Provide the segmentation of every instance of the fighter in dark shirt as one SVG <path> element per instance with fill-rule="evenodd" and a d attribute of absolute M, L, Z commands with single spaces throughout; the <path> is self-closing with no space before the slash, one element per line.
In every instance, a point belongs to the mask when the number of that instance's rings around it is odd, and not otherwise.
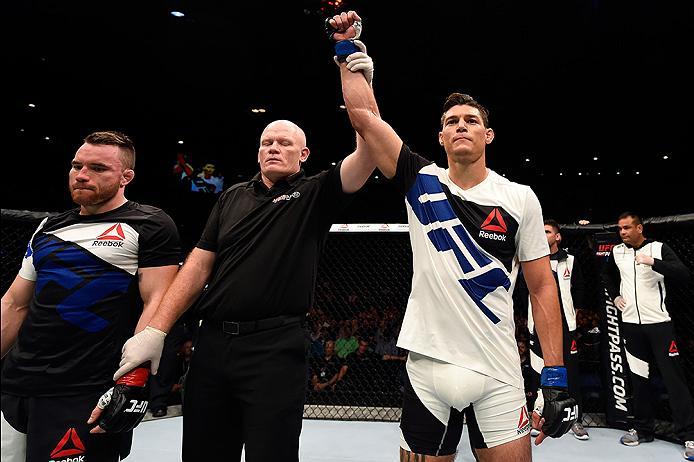
<path fill-rule="evenodd" d="M 124 190 L 134 177 L 135 151 L 127 136 L 114 132 L 97 132 L 88 136 L 74 157 L 69 177 L 72 198 L 80 207 L 43 220 L 30 240 L 19 274 L 2 299 L 2 355 L 5 359 L 2 372 L 2 460 L 54 461 L 67 460 L 114 461 L 127 456 L 132 432 L 96 434 L 100 429 L 89 415 L 99 397 L 113 385 L 112 372 L 119 359 L 122 345 L 128 337 L 145 326 L 177 270 L 180 252 L 177 230 L 171 218 L 159 209 L 129 201 L 124 197 Z M 146 402 L 132 411 L 142 414 L 146 411 Z"/>

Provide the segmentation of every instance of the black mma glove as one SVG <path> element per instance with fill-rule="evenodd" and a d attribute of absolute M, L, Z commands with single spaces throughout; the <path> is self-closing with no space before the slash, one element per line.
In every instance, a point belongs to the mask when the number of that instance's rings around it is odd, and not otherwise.
<path fill-rule="evenodd" d="M 555 438 L 557 438 L 568 432 L 576 421 L 578 413 L 578 407 L 574 399 L 570 397 L 568 392 L 567 371 L 565 367 L 561 366 L 556 366 L 552 367 L 543 367 L 540 380 L 544 403 L 540 413 L 545 420 L 542 431 L 545 435 Z"/>
<path fill-rule="evenodd" d="M 115 386 L 108 390 L 99 400 L 98 407 L 104 410 L 99 419 L 98 424 L 105 431 L 111 433 L 127 432 L 133 430 L 141 421 L 145 415 L 148 404 L 148 391 L 146 386 L 149 378 L 149 367 L 137 367 L 117 380 Z"/>

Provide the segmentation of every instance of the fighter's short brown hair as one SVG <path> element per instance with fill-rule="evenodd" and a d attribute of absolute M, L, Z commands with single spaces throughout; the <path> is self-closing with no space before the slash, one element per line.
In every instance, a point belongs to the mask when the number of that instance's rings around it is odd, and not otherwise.
<path fill-rule="evenodd" d="M 481 115 L 483 122 L 485 128 L 489 128 L 489 111 L 484 106 L 469 95 L 455 92 L 448 96 L 443 106 L 443 110 L 441 118 L 441 125 L 443 125 L 446 112 L 451 108 L 458 105 L 467 105 L 478 109 Z"/>
<path fill-rule="evenodd" d="M 118 146 L 119 148 L 120 158 L 123 165 L 124 169 L 134 169 L 135 165 L 136 157 L 134 145 L 131 139 L 126 135 L 117 131 L 98 131 L 92 133 L 85 137 L 84 142 L 93 145 L 105 145 Z"/>

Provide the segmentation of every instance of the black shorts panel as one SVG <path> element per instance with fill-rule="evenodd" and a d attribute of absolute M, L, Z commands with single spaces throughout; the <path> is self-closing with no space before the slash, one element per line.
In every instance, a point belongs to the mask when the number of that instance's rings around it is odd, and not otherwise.
<path fill-rule="evenodd" d="M 422 402 L 416 394 L 410 381 L 409 376 L 405 374 L 402 415 L 400 427 L 404 439 L 412 453 L 424 455 L 439 456 L 455 454 L 462 434 L 464 419 L 464 413 L 453 408 L 450 409 L 450 414 L 448 425 L 444 425 Z"/>
<path fill-rule="evenodd" d="M 101 393 L 76 396 L 24 397 L 2 394 L 2 411 L 7 422 L 20 432 L 26 434 L 26 462 L 46 462 L 50 460 L 58 462 L 71 460 L 75 462 L 116 462 L 129 454 L 132 440 L 132 432 L 117 434 L 90 434 L 89 432 L 94 426 L 86 423 Z"/>
<path fill-rule="evenodd" d="M 464 409 L 465 416 L 469 434 L 469 438 L 471 447 L 475 449 L 480 449 L 487 448 L 487 444 L 485 442 L 477 421 L 474 410 L 473 405 L 471 405 Z"/>

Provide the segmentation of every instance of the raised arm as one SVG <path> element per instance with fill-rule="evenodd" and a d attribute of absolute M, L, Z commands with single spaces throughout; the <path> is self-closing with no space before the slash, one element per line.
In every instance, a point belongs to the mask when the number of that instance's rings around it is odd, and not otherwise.
<path fill-rule="evenodd" d="M 346 60 L 339 63 L 344 101 L 352 126 L 363 139 L 369 156 L 371 156 L 376 166 L 388 179 L 395 175 L 399 153 L 402 146 L 402 141 L 392 127 L 381 119 L 372 87 L 361 72 L 353 72 L 348 69 L 349 62 Z M 332 36 L 335 40 L 344 42 L 345 38 L 354 37 L 353 28 L 354 23 L 360 20 L 359 16 L 352 12 L 334 16 L 330 21 L 331 26 L 338 32 Z M 352 43 L 353 51 L 359 53 L 359 49 Z M 342 57 L 338 55 L 338 61 Z M 345 59 L 351 59 L 348 55 Z"/>

